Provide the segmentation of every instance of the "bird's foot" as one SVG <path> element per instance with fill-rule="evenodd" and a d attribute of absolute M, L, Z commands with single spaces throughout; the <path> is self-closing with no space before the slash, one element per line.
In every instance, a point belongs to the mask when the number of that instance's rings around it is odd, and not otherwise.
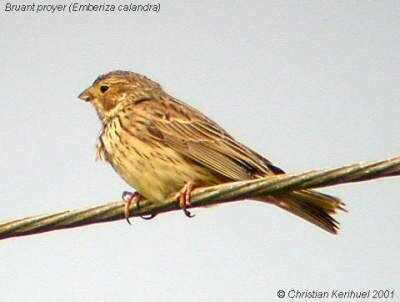
<path fill-rule="evenodd" d="M 194 187 L 194 183 L 192 182 L 187 182 L 177 194 L 176 197 L 179 206 L 187 217 L 191 218 L 195 216 L 194 214 L 191 214 L 191 212 L 187 210 L 187 207 L 191 205 L 190 201 L 191 199 L 191 192 L 193 191 Z"/>
<path fill-rule="evenodd" d="M 128 216 L 130 216 L 129 209 L 133 201 L 134 202 L 135 202 L 137 208 L 139 209 L 140 207 L 140 202 L 143 198 L 143 197 L 140 193 L 136 192 L 132 193 L 133 192 L 124 191 L 122 194 L 122 198 L 125 202 L 124 207 L 124 216 L 126 220 L 130 225 L 131 223 Z M 146 215 L 140 216 L 142 219 L 149 220 L 155 217 L 157 215 L 153 214 L 149 214 L 151 215 Z"/>

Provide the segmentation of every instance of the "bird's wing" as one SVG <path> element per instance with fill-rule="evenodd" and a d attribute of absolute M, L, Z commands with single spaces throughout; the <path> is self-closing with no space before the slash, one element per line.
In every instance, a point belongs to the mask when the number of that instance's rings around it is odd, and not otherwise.
<path fill-rule="evenodd" d="M 166 100 L 163 105 L 159 100 L 150 100 L 147 102 L 155 102 L 154 106 L 164 106 L 163 115 L 157 110 L 152 111 L 158 114 L 151 115 L 149 126 L 149 131 L 154 137 L 181 154 L 226 177 L 233 180 L 242 180 L 270 174 L 279 174 L 284 172 L 282 170 L 274 166 L 267 160 L 250 149 L 236 141 L 219 126 L 196 110 L 187 105 L 174 100 Z"/>

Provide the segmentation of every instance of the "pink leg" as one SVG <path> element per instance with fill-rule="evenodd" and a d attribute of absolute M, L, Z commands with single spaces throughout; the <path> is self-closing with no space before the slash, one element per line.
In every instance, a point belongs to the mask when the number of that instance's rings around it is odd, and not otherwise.
<path fill-rule="evenodd" d="M 124 210 L 124 214 L 125 218 L 130 225 L 131 223 L 129 219 L 130 214 L 129 211 L 129 207 L 131 206 L 132 202 L 135 202 L 137 208 L 140 208 L 140 200 L 144 199 L 143 198 L 143 197 L 140 193 L 136 192 L 132 193 L 133 192 L 124 191 L 122 195 L 122 199 L 125 201 Z M 148 220 L 153 218 L 157 215 L 150 214 L 152 215 L 146 216 L 141 216 L 142 219 L 144 219 Z"/>
<path fill-rule="evenodd" d="M 179 206 L 183 211 L 186 216 L 190 218 L 194 217 L 196 215 L 191 214 L 190 211 L 187 210 L 187 206 L 190 206 L 191 192 L 193 191 L 194 187 L 194 183 L 192 182 L 187 182 L 177 194 L 177 197 Z"/>

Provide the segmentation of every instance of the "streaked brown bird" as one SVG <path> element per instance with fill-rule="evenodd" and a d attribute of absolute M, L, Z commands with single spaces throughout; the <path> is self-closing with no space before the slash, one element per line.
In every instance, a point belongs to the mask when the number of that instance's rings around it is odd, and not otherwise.
<path fill-rule="evenodd" d="M 102 130 L 98 140 L 97 151 L 98 157 L 109 162 L 118 174 L 131 186 L 138 190 L 134 197 L 144 197 L 152 202 L 159 203 L 172 196 L 176 196 L 182 208 L 189 217 L 186 207 L 190 200 L 190 193 L 193 187 L 208 186 L 233 181 L 259 178 L 284 172 L 269 161 L 236 140 L 214 122 L 195 109 L 167 94 L 159 84 L 142 75 L 126 71 L 114 71 L 98 77 L 91 86 L 80 94 L 79 98 L 93 104 L 102 123 Z M 332 233 L 337 233 L 339 223 L 331 216 L 339 209 L 343 210 L 344 204 L 337 198 L 311 190 L 300 190 L 277 197 L 268 196 L 257 198 L 257 200 L 274 204 Z"/>

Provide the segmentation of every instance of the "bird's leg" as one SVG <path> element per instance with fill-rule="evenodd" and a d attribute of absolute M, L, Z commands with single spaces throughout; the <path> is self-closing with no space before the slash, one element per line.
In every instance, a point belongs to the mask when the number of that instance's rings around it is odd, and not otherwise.
<path fill-rule="evenodd" d="M 139 209 L 140 207 L 140 200 L 144 198 L 143 197 L 140 193 L 136 192 L 132 193 L 133 192 L 124 191 L 122 194 L 122 198 L 125 202 L 124 209 L 124 214 L 126 221 L 130 224 L 131 224 L 129 218 L 130 215 L 129 210 L 130 205 L 131 207 L 132 202 L 135 202 L 137 208 Z M 151 214 L 147 216 L 140 216 L 142 219 L 149 220 L 155 217 L 157 215 L 153 214 Z"/>
<path fill-rule="evenodd" d="M 133 192 L 124 191 L 122 194 L 122 198 L 124 201 L 125 202 L 124 207 L 124 216 L 129 225 L 131 223 L 129 219 L 130 214 L 129 212 L 129 208 L 134 200 L 137 206 L 138 206 L 141 195 L 137 192 L 131 193 Z"/>
<path fill-rule="evenodd" d="M 187 209 L 187 206 L 190 206 L 191 192 L 192 192 L 194 187 L 194 183 L 189 181 L 190 182 L 187 182 L 177 194 L 177 198 L 179 206 L 183 211 L 186 216 L 190 218 L 194 217 L 196 215 L 191 214 Z"/>

